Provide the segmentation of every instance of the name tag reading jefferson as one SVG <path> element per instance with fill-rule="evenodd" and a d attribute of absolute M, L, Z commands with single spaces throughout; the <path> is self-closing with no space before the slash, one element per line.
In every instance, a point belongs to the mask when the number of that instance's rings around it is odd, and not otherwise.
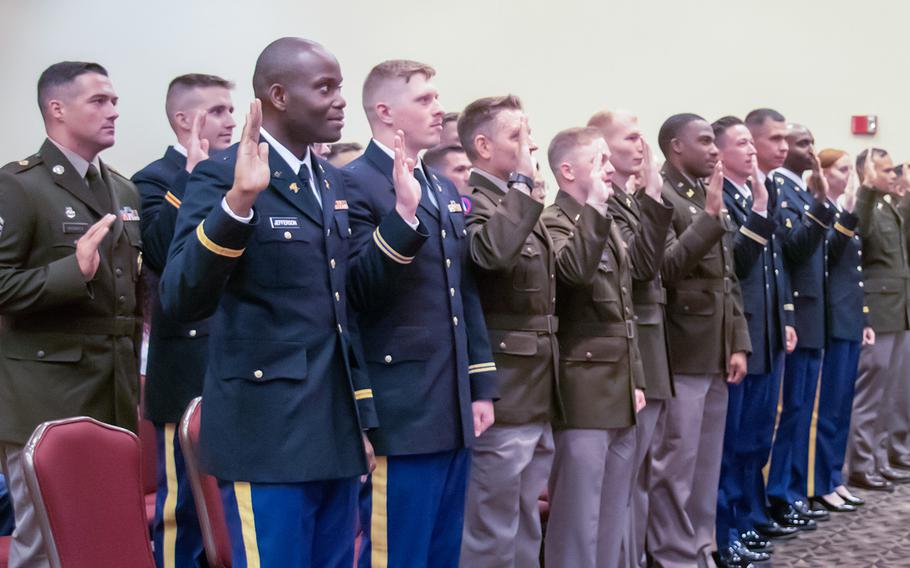
<path fill-rule="evenodd" d="M 299 221 L 297 217 L 269 217 L 271 228 L 276 229 L 299 229 Z"/>

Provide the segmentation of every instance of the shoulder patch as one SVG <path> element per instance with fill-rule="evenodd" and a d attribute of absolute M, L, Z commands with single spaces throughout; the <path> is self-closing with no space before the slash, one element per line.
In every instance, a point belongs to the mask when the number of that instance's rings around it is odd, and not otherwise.
<path fill-rule="evenodd" d="M 465 195 L 460 196 L 463 211 L 464 215 L 470 214 L 472 207 L 472 202 L 470 197 Z"/>

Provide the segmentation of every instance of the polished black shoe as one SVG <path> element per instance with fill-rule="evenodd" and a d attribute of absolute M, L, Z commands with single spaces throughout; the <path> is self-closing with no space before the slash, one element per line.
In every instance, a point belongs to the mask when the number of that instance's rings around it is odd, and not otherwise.
<path fill-rule="evenodd" d="M 859 507 L 865 505 L 865 500 L 861 498 L 852 495 L 848 495 L 844 493 L 838 492 L 838 494 L 846 503 L 851 505 L 855 507 Z"/>
<path fill-rule="evenodd" d="M 862 472 L 860 473 L 851 473 L 848 479 L 848 484 L 855 487 L 872 490 L 890 492 L 894 492 L 894 485 L 889 481 L 874 473 Z"/>
<path fill-rule="evenodd" d="M 857 507 L 846 502 L 842 504 L 836 504 L 829 501 L 823 496 L 818 496 L 810 498 L 811 502 L 819 505 L 831 512 L 843 513 L 844 512 L 856 512 Z"/>
<path fill-rule="evenodd" d="M 767 538 L 761 536 L 754 530 L 753 530 L 740 533 L 740 541 L 752 551 L 771 553 L 774 549 L 773 543 Z"/>
<path fill-rule="evenodd" d="M 757 525 L 755 527 L 756 532 L 761 536 L 770 539 L 788 540 L 796 537 L 799 529 L 792 527 L 788 527 L 782 526 L 772 519 L 769 523 Z"/>
<path fill-rule="evenodd" d="M 713 553 L 714 560 L 718 568 L 754 568 L 754 564 L 740 556 L 732 547 L 728 547 L 727 549 Z"/>
<path fill-rule="evenodd" d="M 898 468 L 908 470 L 910 470 L 910 455 L 904 455 L 900 456 L 893 456 L 889 458 L 890 466 Z"/>
<path fill-rule="evenodd" d="M 761 563 L 769 561 L 771 559 L 771 555 L 766 552 L 759 552 L 749 549 L 746 545 L 739 541 L 735 541 L 730 544 L 730 549 L 734 550 L 743 560 L 754 563 Z"/>
<path fill-rule="evenodd" d="M 795 510 L 803 517 L 817 521 L 826 521 L 830 519 L 830 514 L 825 509 L 814 509 L 806 502 L 802 500 L 796 500 L 792 505 Z"/>
<path fill-rule="evenodd" d="M 888 466 L 879 467 L 879 475 L 886 480 L 896 484 L 910 483 L 910 471 L 903 471 L 892 468 Z"/>
<path fill-rule="evenodd" d="M 770 513 L 772 518 L 780 525 L 786 527 L 793 527 L 802 531 L 812 531 L 817 529 L 817 524 L 815 520 L 804 517 L 789 504 L 783 507 L 777 506 L 772 506 Z"/>

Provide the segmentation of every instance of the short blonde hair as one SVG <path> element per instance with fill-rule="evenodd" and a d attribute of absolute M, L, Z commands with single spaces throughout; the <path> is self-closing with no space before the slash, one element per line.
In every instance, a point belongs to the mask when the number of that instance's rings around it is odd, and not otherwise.
<path fill-rule="evenodd" d="M 412 60 L 396 59 L 381 62 L 372 68 L 364 81 L 362 95 L 364 108 L 369 114 L 371 107 L 378 102 L 374 100 L 381 87 L 393 80 L 402 80 L 407 84 L 414 75 L 420 74 L 429 79 L 435 76 L 436 70 L 430 65 Z"/>

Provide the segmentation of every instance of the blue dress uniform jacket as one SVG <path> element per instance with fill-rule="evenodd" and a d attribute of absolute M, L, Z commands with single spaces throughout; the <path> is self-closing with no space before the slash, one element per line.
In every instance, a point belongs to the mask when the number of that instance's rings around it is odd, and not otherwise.
<path fill-rule="evenodd" d="M 433 453 L 471 446 L 474 438 L 471 401 L 497 398 L 495 368 L 479 297 L 470 269 L 469 246 L 460 196 L 449 181 L 430 170 L 417 213 L 420 226 L 412 230 L 394 210 L 396 201 L 392 176 L 393 160 L 372 141 L 363 155 L 343 169 L 348 190 L 353 237 L 351 267 L 354 305 L 362 332 L 366 357 L 381 427 L 369 434 L 378 455 L 401 455 Z M 427 190 L 434 192 L 438 208 L 428 199 Z M 391 281 L 386 274 L 394 268 L 397 276 Z"/>
<path fill-rule="evenodd" d="M 785 325 L 794 326 L 792 294 L 784 265 L 779 237 L 775 233 L 776 224 L 771 210 L 766 218 L 752 211 L 752 201 L 741 193 L 729 180 L 724 179 L 724 204 L 738 232 L 734 239 L 734 267 L 741 286 L 743 301 L 743 310 L 746 316 L 752 347 L 748 362 L 748 374 L 764 374 L 774 371 L 774 356 L 786 348 Z"/>
<path fill-rule="evenodd" d="M 860 236 L 856 231 L 858 216 L 845 211 L 837 211 L 835 215 L 835 222 L 827 237 L 828 249 L 827 263 L 829 276 L 828 281 L 827 308 L 828 320 L 828 337 L 849 341 L 861 341 L 863 329 L 866 324 L 866 316 L 858 317 L 859 314 L 865 314 L 868 310 L 864 305 L 864 289 L 862 265 L 862 244 Z"/>
<path fill-rule="evenodd" d="M 157 294 L 157 281 L 166 263 L 168 249 L 173 236 L 179 209 L 184 193 L 188 176 L 185 157 L 172 147 L 168 147 L 163 157 L 153 162 L 135 174 L 132 179 L 140 194 L 142 215 L 140 221 L 144 250 L 144 264 L 149 270 L 143 276 L 150 284 L 147 289 L 151 294 L 147 304 L 152 306 L 144 402 L 144 413 L 146 418 L 158 424 L 178 422 L 190 401 L 202 394 L 205 369 L 208 356 L 208 324 L 207 320 L 185 323 L 170 317 L 164 312 Z"/>
<path fill-rule="evenodd" d="M 825 345 L 825 317 L 826 255 L 825 236 L 835 213 L 824 204 L 817 201 L 810 192 L 803 189 L 787 176 L 775 170 L 773 177 L 777 195 L 776 220 L 778 225 L 777 230 L 791 284 L 795 310 L 795 327 L 798 338 L 798 344 L 801 349 L 822 349 Z"/>
<path fill-rule="evenodd" d="M 257 198 L 250 224 L 233 219 L 222 207 L 223 197 L 232 186 L 237 145 L 197 166 L 189 180 L 160 287 L 162 305 L 171 316 L 187 322 L 213 316 L 201 424 L 201 445 L 204 464 L 219 479 L 269 483 L 293 483 L 351 477 L 367 472 L 361 430 L 377 426 L 369 382 L 356 349 L 356 335 L 349 325 L 346 286 L 350 233 L 344 185 L 339 173 L 324 161 L 313 158 L 313 182 L 321 194 L 322 210 L 306 206 L 304 185 L 272 147 L 270 154 L 271 183 Z"/>

